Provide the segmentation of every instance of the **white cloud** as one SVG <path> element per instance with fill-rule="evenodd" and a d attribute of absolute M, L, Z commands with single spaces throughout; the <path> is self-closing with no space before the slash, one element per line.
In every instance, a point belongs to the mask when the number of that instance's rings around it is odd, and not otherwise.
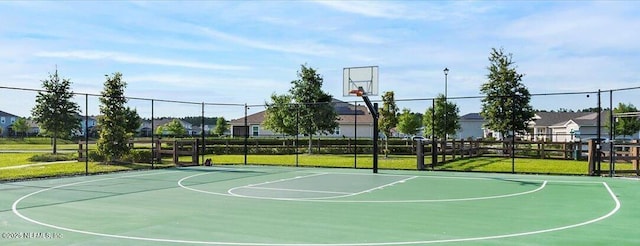
<path fill-rule="evenodd" d="M 192 68 L 216 70 L 246 70 L 250 67 L 242 66 L 222 65 L 218 64 L 178 60 L 172 59 L 155 58 L 143 57 L 121 53 L 90 50 L 78 50 L 74 51 L 39 52 L 34 55 L 41 57 L 49 57 L 70 59 L 91 60 L 109 60 L 124 63 L 142 64 L 151 65 L 171 66 Z"/>
<path fill-rule="evenodd" d="M 344 12 L 357 14 L 370 17 L 375 17 L 393 19 L 415 19 L 425 17 L 421 15 L 417 15 L 418 11 L 415 9 L 408 8 L 407 6 L 398 4 L 392 2 L 374 1 L 316 1 L 316 3 Z"/>
<path fill-rule="evenodd" d="M 381 44 L 385 43 L 383 38 L 370 35 L 361 33 L 355 33 L 351 35 L 350 34 L 349 39 L 354 42 L 366 44 Z"/>
<path fill-rule="evenodd" d="M 252 38 L 248 38 L 223 32 L 207 27 L 197 27 L 201 33 L 213 38 L 227 41 L 234 44 L 238 44 L 253 48 L 280 52 L 302 54 L 306 55 L 323 56 L 333 54 L 329 46 L 307 41 L 287 42 L 283 42 L 275 40 L 271 43 Z"/>
<path fill-rule="evenodd" d="M 576 5 L 571 8 L 563 8 L 539 12 L 519 18 L 505 27 L 502 34 L 508 38 L 516 38 L 526 42 L 546 46 L 541 48 L 559 48 L 581 52 L 587 52 L 605 48 L 610 49 L 629 49 L 636 50 L 640 37 L 635 29 L 640 25 L 640 18 L 636 13 L 630 14 L 628 9 L 618 5 L 611 6 L 605 3 L 595 4 L 586 1 L 585 4 Z"/>

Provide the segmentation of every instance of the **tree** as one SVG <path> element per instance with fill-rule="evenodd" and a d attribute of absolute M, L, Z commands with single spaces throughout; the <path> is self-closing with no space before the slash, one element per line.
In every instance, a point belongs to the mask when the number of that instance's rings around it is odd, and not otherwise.
<path fill-rule="evenodd" d="M 178 137 L 186 134 L 186 128 L 184 127 L 179 119 L 173 119 L 173 120 L 167 123 L 163 126 L 163 130 L 167 131 L 170 135 Z"/>
<path fill-rule="evenodd" d="M 309 136 L 309 154 L 311 154 L 313 134 L 325 134 L 334 132 L 338 125 L 338 114 L 331 103 L 333 99 L 330 95 L 322 91 L 322 84 L 323 80 L 316 70 L 305 65 L 300 65 L 300 69 L 297 80 L 291 81 L 292 87 L 289 91 L 290 96 L 272 96 L 274 103 L 272 106 L 267 108 L 267 114 L 272 114 L 272 119 L 278 116 L 286 117 L 275 124 L 270 126 L 279 132 L 291 135 L 296 134 L 304 134 Z M 285 103 L 289 98 L 297 105 L 286 106 Z M 286 115 L 282 111 L 287 109 L 289 110 Z M 293 128 L 290 126 L 298 126 Z"/>
<path fill-rule="evenodd" d="M 122 80 L 122 74 L 116 71 L 112 76 L 106 75 L 106 80 L 104 84 L 104 88 L 99 99 L 101 104 L 99 109 L 102 116 L 97 119 L 100 126 L 100 136 L 97 142 L 97 149 L 99 154 L 104 157 L 109 163 L 120 159 L 130 151 L 128 141 L 133 135 L 130 129 L 135 122 L 129 122 L 131 114 L 135 112 L 126 107 L 127 100 L 124 96 L 124 90 L 126 87 L 126 82 Z"/>
<path fill-rule="evenodd" d="M 224 134 L 227 130 L 229 125 L 225 118 L 224 117 L 221 117 L 217 118 L 216 126 L 214 130 L 214 133 L 218 136 L 223 136 Z"/>
<path fill-rule="evenodd" d="M 264 103 L 267 105 L 267 109 L 265 113 L 264 127 L 274 132 L 289 135 L 295 135 L 300 131 L 296 128 L 299 121 L 297 117 L 298 111 L 297 104 L 293 104 L 293 99 L 291 95 L 276 95 L 275 93 L 271 95 L 271 103 Z"/>
<path fill-rule="evenodd" d="M 391 136 L 391 131 L 398 123 L 398 112 L 399 110 L 395 102 L 394 95 L 394 91 L 389 91 L 382 94 L 382 99 L 383 103 L 382 108 L 379 109 L 379 126 L 381 131 L 387 136 Z"/>
<path fill-rule="evenodd" d="M 155 134 L 157 135 L 161 135 L 159 136 L 165 135 L 165 128 L 162 124 L 161 126 L 156 127 Z"/>
<path fill-rule="evenodd" d="M 18 133 L 23 133 L 22 137 L 23 136 L 26 136 L 27 131 L 29 130 L 29 126 L 27 120 L 24 118 L 19 117 L 14 123 L 13 123 L 11 127 L 16 134 L 17 135 L 21 135 Z"/>
<path fill-rule="evenodd" d="M 397 130 L 401 133 L 408 135 L 414 135 L 418 133 L 422 124 L 420 115 L 412 112 L 407 108 L 403 108 L 398 118 Z"/>
<path fill-rule="evenodd" d="M 138 114 L 136 109 L 133 109 L 129 107 L 126 107 L 124 112 L 125 116 L 125 129 L 127 133 L 129 133 L 130 137 L 134 136 L 136 134 L 142 123 L 142 119 L 141 118 Z"/>
<path fill-rule="evenodd" d="M 624 116 L 625 113 L 635 113 L 639 111 L 633 104 L 629 104 L 619 103 L 617 107 L 613 109 L 614 116 L 619 115 L 619 117 L 616 117 L 614 127 L 614 135 L 619 136 L 631 136 L 638 133 L 640 130 L 640 120 L 637 115 Z M 609 129 L 611 129 L 611 124 L 610 117 L 607 117 L 606 126 Z"/>
<path fill-rule="evenodd" d="M 433 107 L 429 107 L 426 111 L 423 117 L 423 123 L 425 127 L 425 135 L 429 135 L 433 132 L 436 137 L 444 139 L 449 135 L 453 135 L 461 128 L 459 120 L 459 108 L 455 103 L 448 101 L 441 93 L 435 100 L 435 110 Z M 432 117 L 435 111 L 435 118 Z"/>
<path fill-rule="evenodd" d="M 534 112 L 529 103 L 531 96 L 528 90 L 521 82 L 524 75 L 517 73 L 511 54 L 505 54 L 502 48 L 500 50 L 493 48 L 489 58 L 490 64 L 488 68 L 489 72 L 487 76 L 488 81 L 481 86 L 481 93 L 486 94 L 482 101 L 482 109 L 480 114 L 487 120 L 485 127 L 498 132 L 505 136 L 508 132 L 512 130 L 516 133 L 526 133 L 528 127 L 528 123 L 534 116 Z"/>
<path fill-rule="evenodd" d="M 32 110 L 32 115 L 35 122 L 37 122 L 44 132 L 53 138 L 53 154 L 57 154 L 57 137 L 65 138 L 71 136 L 73 132 L 80 130 L 80 126 L 81 119 L 76 115 L 79 115 L 80 109 L 77 103 L 71 101 L 74 95 L 71 89 L 71 81 L 68 79 L 61 80 L 57 71 L 53 74 L 49 74 L 49 78 L 42 81 L 42 86 L 45 91 L 40 91 L 36 97 L 36 104 Z"/>

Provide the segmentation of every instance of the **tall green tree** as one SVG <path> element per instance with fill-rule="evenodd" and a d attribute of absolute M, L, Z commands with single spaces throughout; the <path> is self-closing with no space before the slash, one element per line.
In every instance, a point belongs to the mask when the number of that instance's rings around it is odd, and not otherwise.
<path fill-rule="evenodd" d="M 619 136 L 631 136 L 638 133 L 640 130 L 640 119 L 638 116 L 630 115 L 625 115 L 625 113 L 633 113 L 638 112 L 638 109 L 632 104 L 619 103 L 617 107 L 613 109 L 614 116 L 617 116 L 615 121 L 614 128 L 614 135 Z M 605 124 L 608 129 L 611 129 L 611 124 L 610 117 L 607 117 L 607 120 Z"/>
<path fill-rule="evenodd" d="M 221 117 L 217 118 L 216 126 L 214 129 L 214 134 L 218 136 L 223 136 L 228 129 L 229 128 L 229 124 L 228 123 L 224 117 Z"/>
<path fill-rule="evenodd" d="M 68 79 L 61 79 L 56 69 L 55 74 L 49 74 L 49 78 L 41 81 L 44 91 L 40 91 L 36 97 L 36 104 L 32 111 L 33 120 L 38 123 L 44 132 L 53 139 L 53 154 L 57 154 L 57 138 L 65 138 L 70 136 L 81 128 L 80 124 L 81 120 L 77 115 L 81 112 L 78 104 L 72 101 L 74 95 L 71 89 L 71 81 Z"/>
<path fill-rule="evenodd" d="M 24 118 L 20 117 L 13 123 L 11 127 L 18 137 L 19 137 L 21 132 L 23 134 L 20 136 L 26 136 L 27 131 L 29 130 L 29 126 L 27 120 Z"/>
<path fill-rule="evenodd" d="M 503 137 L 512 130 L 517 134 L 523 134 L 527 132 L 528 128 L 528 124 L 534 116 L 534 111 L 530 104 L 531 95 L 528 90 L 522 82 L 523 74 L 519 74 L 513 61 L 511 53 L 506 54 L 503 49 L 497 49 L 493 48 L 489 57 L 490 64 L 488 68 L 489 72 L 487 76 L 487 81 L 481 87 L 481 91 L 485 96 L 482 100 L 482 109 L 480 114 L 488 121 L 484 124 L 487 128 L 501 133 Z"/>
<path fill-rule="evenodd" d="M 187 132 L 186 133 L 186 128 L 184 127 L 179 119 L 173 119 L 173 120 L 167 123 L 163 126 L 163 130 L 167 131 L 170 135 L 177 137 L 184 136 Z"/>
<path fill-rule="evenodd" d="M 142 119 L 137 112 L 137 110 L 126 106 L 125 111 L 125 128 L 126 132 L 130 135 L 128 136 L 131 137 L 135 136 L 142 123 Z"/>
<path fill-rule="evenodd" d="M 398 117 L 399 109 L 396 104 L 393 91 L 389 91 L 382 94 L 382 99 L 383 103 L 382 108 L 379 109 L 379 126 L 381 131 L 387 136 L 391 136 L 391 130 L 398 125 Z"/>
<path fill-rule="evenodd" d="M 403 108 L 402 111 L 398 117 L 398 122 L 397 129 L 400 133 L 408 135 L 416 135 L 420 130 L 422 124 L 421 120 L 422 116 L 416 113 L 411 112 L 408 108 Z"/>
<path fill-rule="evenodd" d="M 265 115 L 265 119 L 263 122 L 264 127 L 274 132 L 289 135 L 295 135 L 300 131 L 297 128 L 299 120 L 297 117 L 298 113 L 298 106 L 293 103 L 293 99 L 291 95 L 276 95 L 275 93 L 271 95 L 271 102 L 266 102 L 267 108 Z"/>
<path fill-rule="evenodd" d="M 100 112 L 102 116 L 97 119 L 100 126 L 100 131 L 99 138 L 97 142 L 97 149 L 99 154 L 104 157 L 107 162 L 113 162 L 119 160 L 130 151 L 128 141 L 132 137 L 131 128 L 128 116 L 131 112 L 126 106 L 127 100 L 124 95 L 124 90 L 127 84 L 122 78 L 122 74 L 116 71 L 112 76 L 106 75 L 106 79 L 103 90 L 99 99 L 101 104 L 100 107 Z"/>
<path fill-rule="evenodd" d="M 297 72 L 298 79 L 291 82 L 293 86 L 289 91 L 294 102 L 298 103 L 298 107 L 296 111 L 291 111 L 291 115 L 294 112 L 299 116 L 299 121 L 300 133 L 307 135 L 309 139 L 308 151 L 310 155 L 312 151 L 312 140 L 314 134 L 326 134 L 334 132 L 338 125 L 338 115 L 334 107 L 331 103 L 333 99 L 332 96 L 322 91 L 323 77 L 316 72 L 316 70 L 305 65 L 301 65 L 301 70 Z"/>
<path fill-rule="evenodd" d="M 156 127 L 155 134 L 161 136 L 165 135 L 166 134 L 165 127 L 166 126 L 163 125 Z"/>
<path fill-rule="evenodd" d="M 444 139 L 448 135 L 453 135 L 461 128 L 459 120 L 459 109 L 456 104 L 445 99 L 444 95 L 440 94 L 435 98 L 435 107 L 429 107 L 423 116 L 423 123 L 425 127 L 425 135 L 429 135 L 433 132 L 437 138 Z M 433 118 L 434 111 L 435 109 L 435 118 Z"/>

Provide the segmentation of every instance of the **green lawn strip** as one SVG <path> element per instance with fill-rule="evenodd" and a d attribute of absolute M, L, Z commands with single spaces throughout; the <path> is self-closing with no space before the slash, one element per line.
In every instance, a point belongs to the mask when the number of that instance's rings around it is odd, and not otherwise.
<path fill-rule="evenodd" d="M 372 154 L 357 155 L 357 162 L 354 162 L 354 155 L 350 154 L 338 155 L 317 155 L 299 154 L 297 166 L 337 167 L 351 168 L 355 166 L 358 168 L 372 168 Z M 247 164 L 271 165 L 296 166 L 296 155 L 247 155 Z M 405 155 L 391 155 L 388 157 L 380 156 L 378 163 L 380 168 L 393 169 L 416 169 L 416 161 L 415 156 Z M 211 158 L 214 164 L 244 164 L 244 155 L 206 155 L 205 158 Z M 180 157 L 180 161 L 186 162 L 190 161 L 190 157 Z"/>
<path fill-rule="evenodd" d="M 0 168 L 3 167 L 22 165 L 27 164 L 32 164 L 36 162 L 29 161 L 29 158 L 33 156 L 35 154 L 33 153 L 0 153 Z"/>
<path fill-rule="evenodd" d="M 11 169 L 4 169 L 0 171 L 0 180 L 6 181 L 9 180 L 16 180 L 38 178 L 62 176 L 79 175 L 85 174 L 85 162 L 73 162 L 71 163 L 64 163 L 41 165 L 37 165 L 26 167 Z M 114 165 L 102 164 L 94 162 L 88 162 L 88 170 L 90 174 L 135 170 L 150 169 L 152 165 L 148 164 L 122 164 Z M 156 168 L 170 167 L 174 166 L 171 164 L 155 164 Z"/>
<path fill-rule="evenodd" d="M 515 158 L 513 164 L 516 173 L 522 173 L 555 174 L 588 175 L 588 165 L 587 161 L 564 160 L 548 159 L 535 159 Z M 475 158 L 463 159 L 449 162 L 436 168 L 440 170 L 469 171 L 494 172 L 511 172 L 512 168 L 512 158 L 488 157 L 477 157 Z M 633 170 L 632 165 L 627 163 L 618 163 L 615 170 Z M 609 163 L 601 162 L 601 170 L 609 170 Z"/>
<path fill-rule="evenodd" d="M 0 146 L 0 150 L 29 150 L 48 151 L 52 151 L 53 147 L 49 144 L 22 144 L 17 143 L 13 144 L 1 144 Z M 71 150 L 75 151 L 78 150 L 78 144 L 58 144 L 57 146 L 57 150 L 63 150 L 67 151 Z M 95 148 L 95 145 L 90 145 L 90 149 Z"/>
<path fill-rule="evenodd" d="M 564 160 L 548 159 L 534 159 L 516 158 L 514 162 L 515 172 L 520 173 L 555 174 L 588 175 L 588 170 L 587 161 Z M 511 172 L 512 168 L 512 163 L 510 158 L 493 157 L 477 157 L 455 160 L 435 167 L 436 170 L 465 171 L 490 172 Z M 302 154 L 298 156 L 298 166 L 335 167 L 354 167 L 354 155 L 310 155 Z M 386 158 L 383 155 L 379 156 L 378 166 L 382 169 L 399 169 L 414 170 L 417 168 L 416 161 L 416 157 L 411 155 L 391 155 Z M 248 155 L 247 160 L 248 164 L 273 165 L 296 166 L 295 155 Z M 205 158 L 211 158 L 214 164 L 244 164 L 244 155 L 206 155 Z M 356 168 L 372 168 L 372 155 L 368 155 L 357 155 Z M 632 165 L 627 163 L 618 163 L 615 170 L 633 170 Z M 602 171 L 609 170 L 609 164 L 602 161 L 601 166 Z M 430 156 L 426 156 L 425 161 L 426 169 L 430 168 Z M 188 161 L 187 157 L 181 157 L 180 161 Z"/>

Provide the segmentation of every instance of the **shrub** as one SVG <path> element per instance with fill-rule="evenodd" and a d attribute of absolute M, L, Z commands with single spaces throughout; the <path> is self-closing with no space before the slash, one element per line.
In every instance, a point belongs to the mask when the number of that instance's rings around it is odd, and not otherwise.
<path fill-rule="evenodd" d="M 46 162 L 63 161 L 67 161 L 74 160 L 78 159 L 77 154 L 71 153 L 68 154 L 64 153 L 60 154 L 62 153 L 54 154 L 49 153 L 45 154 L 38 154 L 33 156 L 29 158 L 29 161 L 38 162 Z"/>
<path fill-rule="evenodd" d="M 103 162 L 107 159 L 105 157 L 96 151 L 95 150 L 91 150 L 88 155 L 89 159 L 89 161 L 96 162 Z"/>
<path fill-rule="evenodd" d="M 122 160 L 134 163 L 149 163 L 152 159 L 152 151 L 150 150 L 131 150 L 129 153 L 124 156 L 123 156 Z"/>

